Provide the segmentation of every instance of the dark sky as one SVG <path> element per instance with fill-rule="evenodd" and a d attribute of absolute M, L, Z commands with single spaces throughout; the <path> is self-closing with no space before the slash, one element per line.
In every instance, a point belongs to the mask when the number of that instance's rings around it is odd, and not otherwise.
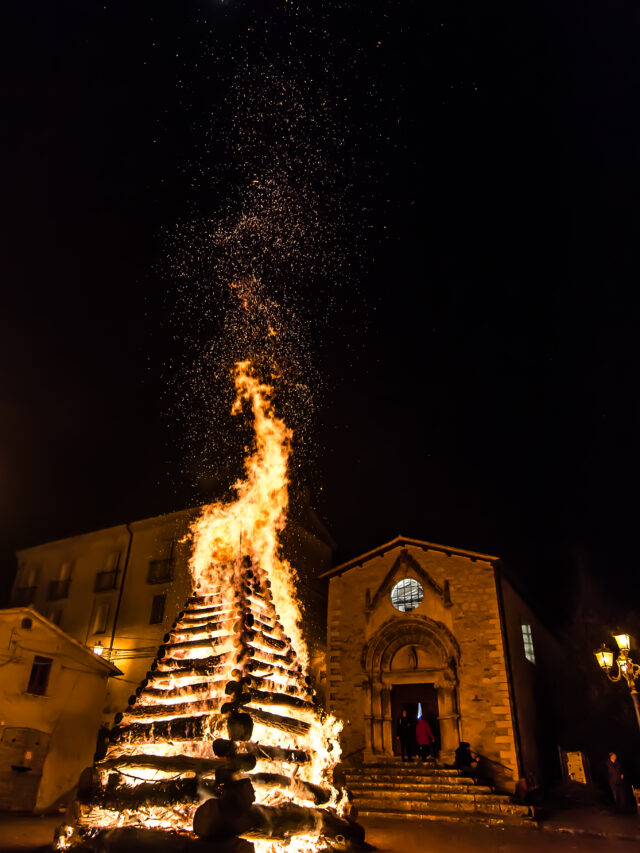
<path fill-rule="evenodd" d="M 366 237 L 344 305 L 317 343 L 317 361 L 326 378 L 315 420 L 314 503 L 339 542 L 338 560 L 369 549 L 399 533 L 502 555 L 539 594 L 560 603 L 576 565 L 585 565 L 606 583 L 619 576 L 638 593 L 635 551 L 639 454 L 637 243 L 638 221 L 638 4 L 602 0 L 470 3 L 453 0 L 266 4 L 264 0 L 40 2 L 3 5 L 2 156 L 3 165 L 0 420 L 0 537 L 8 585 L 15 548 L 173 509 L 198 501 L 197 485 L 180 473 L 181 436 L 166 411 L 162 368 L 170 348 L 161 234 L 194 206 L 190 167 L 207 115 L 225 107 L 225 85 L 243 51 L 266 57 L 307 56 L 311 70 L 323 63 L 315 28 L 321 28 L 350 113 L 342 112 L 352 156 L 347 205 L 367 202 Z M 215 160 L 216 148 L 215 123 L 207 154 Z M 375 109 L 364 94 L 377 92 Z"/>

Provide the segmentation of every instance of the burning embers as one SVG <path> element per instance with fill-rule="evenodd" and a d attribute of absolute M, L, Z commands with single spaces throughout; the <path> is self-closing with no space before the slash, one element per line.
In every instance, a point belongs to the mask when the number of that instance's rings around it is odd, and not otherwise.
<path fill-rule="evenodd" d="M 337 738 L 342 724 L 319 709 L 306 671 L 307 655 L 298 624 L 300 615 L 295 599 L 295 573 L 278 555 L 278 535 L 285 522 L 287 506 L 287 467 L 290 433 L 268 403 L 269 388 L 256 382 L 245 363 L 238 365 L 236 411 L 245 399 L 252 403 L 257 446 L 246 462 L 247 478 L 236 484 L 237 501 L 207 506 L 194 526 L 194 549 L 191 561 L 195 592 L 168 633 L 149 672 L 124 713 L 117 716 L 106 758 L 81 775 L 73 825 L 61 828 L 57 842 L 59 850 L 82 843 L 90 849 L 133 850 L 140 834 L 157 849 L 190 850 L 220 849 L 219 842 L 250 838 L 260 852 L 275 853 L 285 849 L 298 852 L 340 847 L 364 840 L 362 828 L 343 816 L 349 806 L 344 791 L 332 786 L 332 771 L 341 756 Z M 248 842 L 236 841 L 239 850 Z"/>

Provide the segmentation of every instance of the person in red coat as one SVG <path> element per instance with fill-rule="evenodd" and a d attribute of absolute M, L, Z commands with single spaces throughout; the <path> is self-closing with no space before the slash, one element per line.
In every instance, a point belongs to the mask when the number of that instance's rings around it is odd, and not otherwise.
<path fill-rule="evenodd" d="M 428 750 L 430 756 L 434 758 L 434 737 L 431 729 L 428 723 L 424 717 L 420 717 L 417 722 L 416 727 L 416 739 L 418 744 L 421 760 L 426 762 Z"/>

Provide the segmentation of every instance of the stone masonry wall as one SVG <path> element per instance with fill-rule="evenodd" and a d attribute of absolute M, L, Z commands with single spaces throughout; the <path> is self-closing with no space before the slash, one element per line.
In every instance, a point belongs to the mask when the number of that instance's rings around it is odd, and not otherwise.
<path fill-rule="evenodd" d="M 457 691 L 460 739 L 469 741 L 472 748 L 484 757 L 485 769 L 500 787 L 512 788 L 518 772 L 510 696 L 493 564 L 489 559 L 476 559 L 450 552 L 401 543 L 380 555 L 373 556 L 330 580 L 328 602 L 327 702 L 331 711 L 344 720 L 343 753 L 345 761 L 356 761 L 362 756 L 365 745 L 365 716 L 368 676 L 362 665 L 363 650 L 382 626 L 396 619 L 399 625 L 411 617 L 427 617 L 452 634 L 460 649 Z M 401 613 L 392 606 L 389 594 L 381 595 L 372 607 L 376 595 L 404 549 L 442 590 L 448 580 L 451 602 L 410 569 L 405 569 L 397 578 L 416 576 L 424 590 L 424 599 L 418 608 L 410 613 Z"/>
<path fill-rule="evenodd" d="M 459 673 L 459 702 L 461 739 L 470 742 L 472 748 L 492 762 L 491 776 L 506 788 L 519 776 L 511 704 L 511 694 L 506 664 L 494 569 L 490 563 L 468 561 L 451 576 L 450 583 L 455 622 L 455 634 L 461 649 Z"/>

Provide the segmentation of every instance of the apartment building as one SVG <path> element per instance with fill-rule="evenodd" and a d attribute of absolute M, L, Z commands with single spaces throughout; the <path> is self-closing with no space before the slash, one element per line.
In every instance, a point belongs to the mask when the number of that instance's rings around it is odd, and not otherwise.
<path fill-rule="evenodd" d="M 189 530 L 200 509 L 195 507 L 188 509 L 38 545 L 18 552 L 18 570 L 11 596 L 12 607 L 29 606 L 93 652 L 112 662 L 123 674 L 117 678 L 110 678 L 103 713 L 103 721 L 110 722 L 115 714 L 126 707 L 129 698 L 145 675 L 159 645 L 192 590 L 188 564 L 190 552 Z M 334 546 L 333 540 L 308 504 L 295 508 L 283 537 L 283 548 L 286 556 L 298 570 L 308 638 L 312 648 L 322 644 L 326 593 L 316 578 L 330 567 Z M 316 656 L 321 667 L 322 654 L 320 649 Z"/>

